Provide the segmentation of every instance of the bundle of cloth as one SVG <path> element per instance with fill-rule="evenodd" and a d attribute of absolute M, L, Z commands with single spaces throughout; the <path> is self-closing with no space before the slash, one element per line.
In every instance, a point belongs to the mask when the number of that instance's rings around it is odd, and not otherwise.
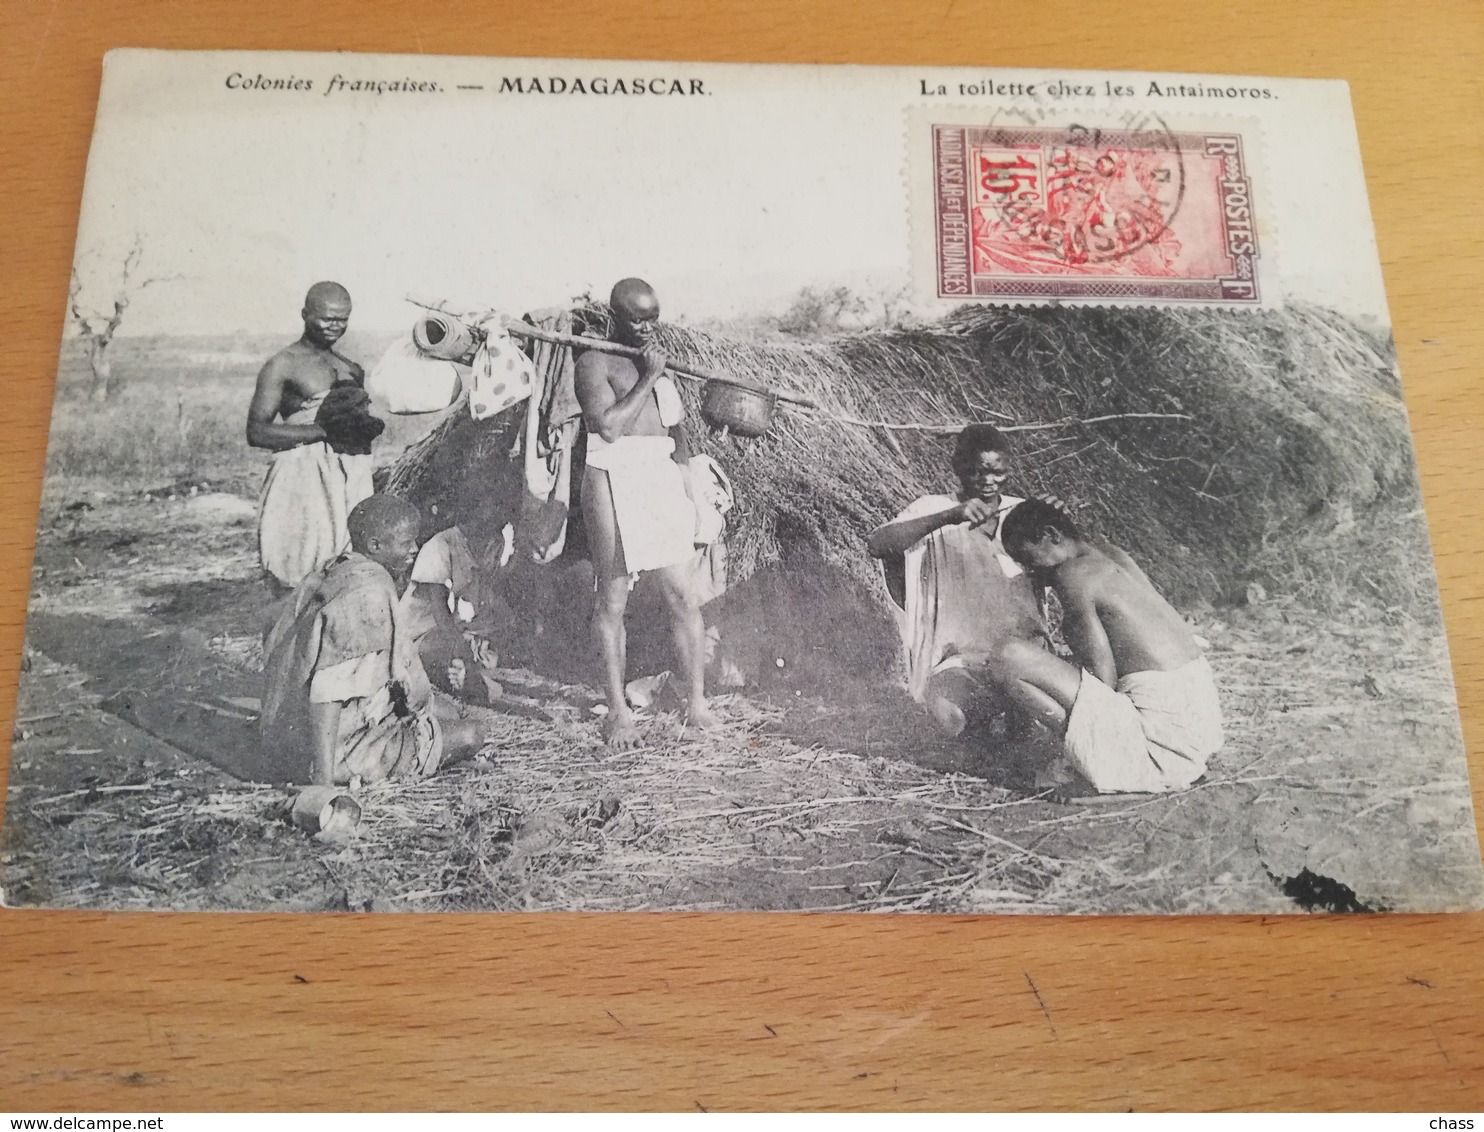
<path fill-rule="evenodd" d="M 366 389 L 393 414 L 411 415 L 444 411 L 458 399 L 463 383 L 460 364 L 452 360 L 436 358 L 423 353 L 415 341 L 415 336 L 409 333 L 400 337 L 391 344 L 366 379 Z"/>
<path fill-rule="evenodd" d="M 441 411 L 453 405 L 462 392 L 467 393 L 470 416 L 477 421 L 494 416 L 532 395 L 535 374 L 527 354 L 509 338 L 503 317 L 493 311 L 471 322 L 449 313 L 429 313 L 419 317 L 412 330 L 392 343 L 366 380 L 367 389 L 393 413 L 403 415 Z"/>
<path fill-rule="evenodd" d="M 334 386 L 325 395 L 316 412 L 315 421 L 324 431 L 326 442 L 334 452 L 346 455 L 369 455 L 373 443 L 385 429 L 385 422 L 373 415 L 370 408 L 370 397 L 364 389 L 357 385 L 346 383 Z"/>

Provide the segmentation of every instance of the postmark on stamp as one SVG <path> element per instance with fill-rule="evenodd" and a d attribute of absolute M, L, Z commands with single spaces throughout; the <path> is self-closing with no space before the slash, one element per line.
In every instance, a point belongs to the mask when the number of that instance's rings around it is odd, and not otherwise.
<path fill-rule="evenodd" d="M 933 225 L 936 291 L 938 298 L 1064 299 L 1186 301 L 1249 305 L 1261 302 L 1252 182 L 1240 131 L 1172 131 L 1162 128 L 1102 129 L 1083 126 L 932 125 Z"/>

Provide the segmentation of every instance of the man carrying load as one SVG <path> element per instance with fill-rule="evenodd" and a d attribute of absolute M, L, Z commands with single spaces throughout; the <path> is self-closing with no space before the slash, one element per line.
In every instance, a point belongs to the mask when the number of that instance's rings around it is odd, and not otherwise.
<path fill-rule="evenodd" d="M 681 424 L 683 406 L 672 379 L 664 375 L 667 357 L 656 339 L 659 304 L 652 287 L 634 277 L 615 284 L 611 296 L 614 341 L 641 351 L 638 361 L 589 350 L 576 359 L 575 387 L 588 433 L 587 464 L 582 487 L 582 504 L 598 587 L 592 626 L 601 657 L 608 711 L 603 730 L 608 745 L 619 748 L 633 746 L 639 739 L 625 695 L 626 646 L 624 621 L 631 586 L 640 573 L 655 572 L 668 614 L 689 724 L 702 730 L 718 723 L 704 697 L 704 629 L 693 568 L 697 516 L 686 471 L 691 452 Z"/>

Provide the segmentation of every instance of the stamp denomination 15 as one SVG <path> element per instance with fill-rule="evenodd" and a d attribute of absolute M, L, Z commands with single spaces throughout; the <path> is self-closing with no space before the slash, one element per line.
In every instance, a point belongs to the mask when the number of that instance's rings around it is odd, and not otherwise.
<path fill-rule="evenodd" d="M 1162 129 L 933 125 L 936 290 L 940 298 L 1121 299 L 1255 304 L 1260 300 L 1251 180 L 1240 133 L 1174 132 Z"/>

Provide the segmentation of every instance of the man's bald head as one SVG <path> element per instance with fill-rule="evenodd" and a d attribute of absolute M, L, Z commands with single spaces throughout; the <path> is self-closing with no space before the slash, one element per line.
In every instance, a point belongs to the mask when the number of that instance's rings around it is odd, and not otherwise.
<path fill-rule="evenodd" d="M 641 318 L 657 318 L 659 311 L 659 301 L 652 287 L 644 280 L 637 278 L 625 278 L 614 285 L 610 297 L 610 305 L 614 310 L 632 321 Z"/>
<path fill-rule="evenodd" d="M 301 316 L 304 322 L 306 340 L 320 348 L 328 349 L 345 334 L 351 310 L 351 298 L 345 287 L 334 281 L 323 281 L 314 284 L 307 293 Z"/>
<path fill-rule="evenodd" d="M 410 527 L 415 535 L 421 522 L 421 514 L 415 506 L 400 496 L 386 493 L 376 493 L 362 500 L 352 509 L 347 519 L 347 526 L 352 546 L 357 552 L 369 555 L 373 541 L 385 544 L 399 528 Z"/>
<path fill-rule="evenodd" d="M 650 285 L 642 279 L 626 278 L 614 285 L 610 297 L 610 305 L 614 318 L 616 340 L 634 347 L 644 348 L 653 340 L 659 316 L 659 301 Z"/>
<path fill-rule="evenodd" d="M 304 305 L 306 309 L 323 309 L 327 306 L 342 305 L 349 307 L 351 300 L 349 292 L 343 285 L 333 281 L 321 281 L 312 285 L 307 292 Z"/>

